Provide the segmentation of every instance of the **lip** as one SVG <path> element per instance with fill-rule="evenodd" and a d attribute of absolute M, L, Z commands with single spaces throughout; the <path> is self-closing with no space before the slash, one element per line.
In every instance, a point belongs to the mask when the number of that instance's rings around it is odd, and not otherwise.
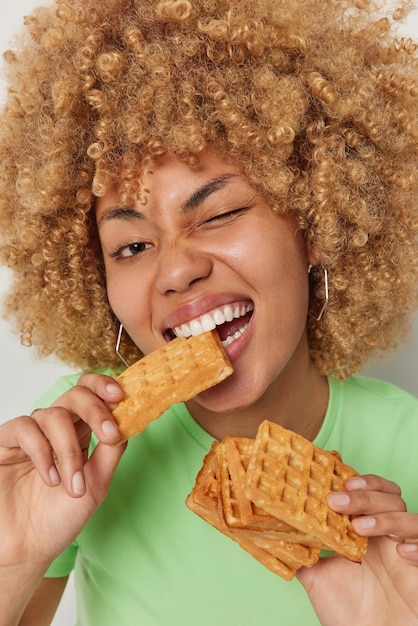
<path fill-rule="evenodd" d="M 183 304 L 177 307 L 163 320 L 162 327 L 162 332 L 165 338 L 169 331 L 174 328 L 188 323 L 192 320 L 200 317 L 216 309 L 229 304 L 233 307 L 236 305 L 245 305 L 252 304 L 252 300 L 242 294 L 219 294 L 215 296 L 211 295 L 205 295 L 188 303 Z"/>
<path fill-rule="evenodd" d="M 208 330 L 217 330 L 225 350 L 231 361 L 235 361 L 245 348 L 250 335 L 249 331 L 254 311 L 254 304 L 251 299 L 234 296 L 231 300 L 231 295 L 212 298 L 202 298 L 186 305 L 179 307 L 165 319 L 176 325 L 164 328 L 163 334 L 166 341 L 170 341 L 176 337 L 187 337 L 193 335 L 199 335 Z M 187 316 L 192 310 L 194 314 L 191 318 Z"/>

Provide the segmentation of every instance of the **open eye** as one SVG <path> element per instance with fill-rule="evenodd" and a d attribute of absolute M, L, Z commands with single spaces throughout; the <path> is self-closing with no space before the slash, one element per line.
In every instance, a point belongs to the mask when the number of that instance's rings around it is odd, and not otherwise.
<path fill-rule="evenodd" d="M 112 257 L 117 258 L 129 258 L 140 254 L 151 247 L 151 244 L 143 242 L 131 242 L 131 243 L 120 246 L 111 254 Z"/>

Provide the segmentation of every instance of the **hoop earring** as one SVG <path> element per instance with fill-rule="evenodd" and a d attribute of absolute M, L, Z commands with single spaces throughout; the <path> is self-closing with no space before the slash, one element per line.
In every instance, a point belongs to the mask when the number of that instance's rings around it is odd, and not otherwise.
<path fill-rule="evenodd" d="M 128 363 L 120 352 L 120 348 L 121 340 L 124 328 L 123 324 L 121 323 L 120 322 L 116 342 L 115 351 L 120 360 L 123 362 L 126 367 L 130 367 Z"/>
<path fill-rule="evenodd" d="M 316 321 L 320 321 L 324 315 L 326 309 L 328 304 L 329 298 L 329 287 L 328 274 L 328 270 L 322 266 L 321 266 L 323 270 L 324 274 L 324 279 L 325 297 L 323 305 L 319 313 L 316 315 L 309 312 L 309 315 L 315 319 Z M 309 263 L 308 270 L 308 274 L 310 274 L 313 266 Z"/>

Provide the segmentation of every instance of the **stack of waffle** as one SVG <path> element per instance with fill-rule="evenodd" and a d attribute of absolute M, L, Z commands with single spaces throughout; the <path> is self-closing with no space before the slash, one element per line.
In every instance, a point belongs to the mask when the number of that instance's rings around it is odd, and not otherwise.
<path fill-rule="evenodd" d="M 215 442 L 205 459 L 193 489 L 186 501 L 188 507 L 213 526 L 237 542 L 264 565 L 286 580 L 291 580 L 300 567 L 315 565 L 322 549 L 333 551 L 355 562 L 361 562 L 367 550 L 367 539 L 356 534 L 347 515 L 338 514 L 329 508 L 326 501 L 327 494 L 332 491 L 343 491 L 345 481 L 358 474 L 354 469 L 343 463 L 338 453 L 323 450 L 297 434 L 266 420 L 260 425 L 255 439 L 228 437 L 221 442 Z"/>

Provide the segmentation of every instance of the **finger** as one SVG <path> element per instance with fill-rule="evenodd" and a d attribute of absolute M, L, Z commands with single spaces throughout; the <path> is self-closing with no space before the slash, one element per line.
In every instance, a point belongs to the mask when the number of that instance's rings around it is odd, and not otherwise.
<path fill-rule="evenodd" d="M 359 490 L 351 492 L 333 492 L 328 494 L 327 499 L 328 505 L 335 511 L 343 514 L 352 515 L 372 515 L 389 511 L 398 511 L 402 512 L 406 511 L 406 506 L 400 495 L 389 493 L 385 493 L 378 491 Z"/>
<path fill-rule="evenodd" d="M 121 388 L 115 379 L 109 376 L 105 375 L 89 373 L 85 373 L 79 378 L 76 386 L 82 386 L 88 388 L 97 396 L 106 402 L 111 403 L 117 403 L 124 399 L 124 394 Z"/>
<path fill-rule="evenodd" d="M 0 426 L 0 465 L 10 465 L 30 460 L 38 473 L 46 485 L 53 487 L 60 483 L 60 477 L 54 461 L 51 445 L 37 425 L 37 423 L 28 416 L 23 416 L 9 421 Z"/>
<path fill-rule="evenodd" d="M 87 424 L 99 440 L 109 444 L 116 444 L 120 439 L 120 434 L 110 409 L 105 402 L 110 398 L 123 397 L 122 391 L 118 388 L 118 392 L 106 393 L 105 390 L 112 383 L 104 383 L 104 380 L 95 385 L 89 386 L 82 384 L 78 384 L 59 398 L 52 406 L 60 406 L 68 410 L 74 417 L 74 421 L 80 418 Z M 100 392 L 101 396 L 96 395 L 96 391 Z M 97 375 L 90 375 L 94 378 L 98 378 Z"/>
<path fill-rule="evenodd" d="M 379 491 L 396 495 L 401 495 L 401 490 L 398 484 L 394 482 L 377 475 L 370 474 L 368 475 L 357 476 L 348 480 L 345 484 L 346 491 L 356 491 L 360 490 Z"/>
<path fill-rule="evenodd" d="M 110 446 L 100 443 L 95 448 L 88 462 L 85 466 L 85 470 L 86 482 L 95 500 L 97 506 L 100 504 L 106 495 L 114 472 L 126 448 L 127 444 L 126 442 L 118 446 Z"/>
<path fill-rule="evenodd" d="M 418 543 L 412 542 L 409 540 L 405 540 L 405 542 L 398 543 L 396 547 L 398 554 L 402 557 L 418 564 Z"/>
<path fill-rule="evenodd" d="M 365 536 L 392 536 L 392 539 L 402 543 L 406 542 L 412 544 L 418 541 L 418 514 L 414 513 L 400 512 L 388 512 L 375 515 L 357 517 L 352 519 L 352 524 L 355 531 L 359 534 Z"/>
<path fill-rule="evenodd" d="M 407 535 L 408 536 L 403 536 L 393 533 L 389 533 L 386 537 L 396 543 L 396 550 L 401 557 L 408 560 L 417 565 L 418 565 L 418 514 L 409 514 L 407 518 L 403 517 L 397 529 L 398 531 L 403 527 Z M 407 528 L 407 521 L 412 520 L 411 525 Z M 412 535 L 416 535 L 413 538 Z"/>
<path fill-rule="evenodd" d="M 82 445 L 80 445 L 79 434 L 74 427 L 74 422 L 76 418 L 64 407 L 52 407 L 38 411 L 32 415 L 32 421 L 36 423 L 38 427 L 48 441 L 55 457 L 55 465 L 58 470 L 65 488 L 69 495 L 76 497 L 84 495 L 85 491 L 84 470 L 83 472 L 84 461 Z M 90 437 L 90 431 L 87 426 L 85 429 L 87 436 L 83 444 L 84 450 L 87 450 Z"/>
<path fill-rule="evenodd" d="M 368 475 L 357 476 L 345 482 L 345 492 L 334 492 L 329 494 L 327 499 L 330 507 L 337 512 L 350 515 L 371 514 L 387 511 L 406 511 L 406 506 L 401 497 L 401 489 L 397 484 L 382 477 L 370 474 Z"/>

